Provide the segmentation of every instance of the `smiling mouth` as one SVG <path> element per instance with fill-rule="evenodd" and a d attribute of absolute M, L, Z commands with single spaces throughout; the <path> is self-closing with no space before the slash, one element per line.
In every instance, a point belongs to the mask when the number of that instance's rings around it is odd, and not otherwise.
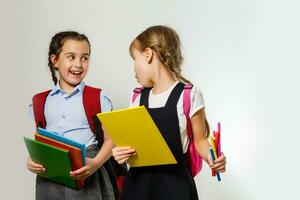
<path fill-rule="evenodd" d="M 70 73 L 74 75 L 79 75 L 83 73 L 80 71 L 76 71 L 70 70 Z"/>

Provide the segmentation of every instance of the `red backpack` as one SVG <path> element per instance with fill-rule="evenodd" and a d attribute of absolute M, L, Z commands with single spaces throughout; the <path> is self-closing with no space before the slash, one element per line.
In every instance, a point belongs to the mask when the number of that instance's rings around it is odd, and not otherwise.
<path fill-rule="evenodd" d="M 183 99 L 183 103 L 184 113 L 186 118 L 187 124 L 187 131 L 189 139 L 188 154 L 189 152 L 189 168 L 192 175 L 195 176 L 201 171 L 202 167 L 202 159 L 200 155 L 198 153 L 194 145 L 193 133 L 192 130 L 191 121 L 189 115 L 191 104 L 190 96 L 191 90 L 193 86 L 192 84 L 186 84 L 184 87 Z M 134 102 L 138 95 L 142 92 L 143 88 L 135 88 L 132 97 L 132 103 Z"/>
<path fill-rule="evenodd" d="M 83 104 L 85 112 L 90 128 L 94 133 L 98 142 L 99 148 L 101 148 L 103 141 L 103 132 L 102 128 L 101 123 L 96 116 L 97 113 L 101 112 L 101 106 L 100 97 L 101 89 L 85 85 L 83 92 Z M 111 182 L 113 187 L 116 198 L 118 197 L 123 185 L 123 180 L 125 175 L 127 171 L 125 166 L 120 165 L 111 157 L 104 165 L 110 177 Z M 44 113 L 44 110 L 46 99 L 51 90 L 49 90 L 35 95 L 32 100 L 33 104 L 33 109 L 36 127 L 46 128 L 46 121 Z"/>

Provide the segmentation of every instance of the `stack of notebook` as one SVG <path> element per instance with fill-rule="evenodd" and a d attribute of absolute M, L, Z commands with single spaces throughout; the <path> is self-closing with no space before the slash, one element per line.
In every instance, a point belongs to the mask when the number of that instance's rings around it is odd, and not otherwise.
<path fill-rule="evenodd" d="M 73 179 L 70 175 L 70 171 L 76 170 L 80 168 L 86 164 L 86 154 L 85 145 L 74 141 L 58 134 L 38 127 L 38 132 L 35 136 L 35 140 L 24 137 L 24 140 L 31 158 L 34 162 L 42 164 L 46 168 L 46 172 L 37 175 L 44 177 L 53 181 L 67 186 L 76 189 L 81 189 L 84 185 L 84 180 L 77 180 Z"/>

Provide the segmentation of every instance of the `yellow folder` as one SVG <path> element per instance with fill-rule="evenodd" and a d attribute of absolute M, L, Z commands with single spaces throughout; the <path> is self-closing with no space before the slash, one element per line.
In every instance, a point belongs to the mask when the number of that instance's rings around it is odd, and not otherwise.
<path fill-rule="evenodd" d="M 172 164 L 176 164 L 177 162 L 159 130 L 152 119 L 150 115 L 144 106 L 139 106 L 139 107 L 117 110 L 110 112 L 96 114 L 100 120 L 104 128 L 117 146 L 129 146 L 135 149 L 137 154 L 131 157 L 128 161 L 131 167 L 149 166 L 160 165 Z"/>

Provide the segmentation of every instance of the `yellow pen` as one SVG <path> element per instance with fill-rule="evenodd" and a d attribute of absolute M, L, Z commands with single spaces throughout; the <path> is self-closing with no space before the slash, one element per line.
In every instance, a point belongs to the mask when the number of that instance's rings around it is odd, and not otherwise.
<path fill-rule="evenodd" d="M 216 148 L 213 137 L 210 135 L 210 139 L 211 147 L 212 147 L 215 158 L 216 160 L 218 158 Z"/>

